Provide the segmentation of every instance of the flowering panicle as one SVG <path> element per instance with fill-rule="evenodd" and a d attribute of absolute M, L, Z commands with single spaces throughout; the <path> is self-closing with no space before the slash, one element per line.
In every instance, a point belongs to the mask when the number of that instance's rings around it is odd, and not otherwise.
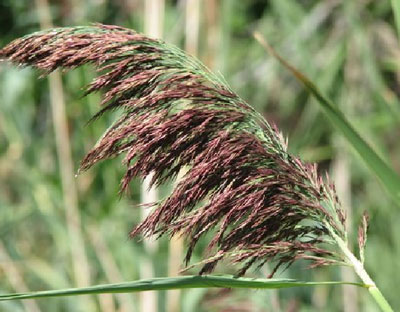
<path fill-rule="evenodd" d="M 338 202 L 333 186 L 318 176 L 316 166 L 304 163 L 287 152 L 286 144 L 280 133 L 228 87 L 222 78 L 212 73 L 197 60 L 175 47 L 133 31 L 114 26 L 96 25 L 89 27 L 60 28 L 36 33 L 14 41 L 0 51 L 0 57 L 19 64 L 37 67 L 47 74 L 58 68 L 71 69 L 90 62 L 97 68 L 99 75 L 87 88 L 87 93 L 104 91 L 101 110 L 93 117 L 98 117 L 110 110 L 121 109 L 122 115 L 106 132 L 81 163 L 81 169 L 85 170 L 102 160 L 124 153 L 124 159 L 127 169 L 121 183 L 121 190 L 125 190 L 134 176 L 144 177 L 154 172 L 152 183 L 158 185 L 175 177 L 183 167 L 188 169 L 169 197 L 159 203 L 147 219 L 132 230 L 131 235 L 183 235 L 188 238 L 187 263 L 200 237 L 211 231 L 215 234 L 208 245 L 208 256 L 200 273 L 210 273 L 219 261 L 225 258 L 241 264 L 240 276 L 252 265 L 260 266 L 270 259 L 276 263 L 275 270 L 283 264 L 289 265 L 297 259 L 313 260 L 312 267 L 342 261 L 342 256 L 331 245 L 333 235 L 346 239 L 344 214 Z"/>

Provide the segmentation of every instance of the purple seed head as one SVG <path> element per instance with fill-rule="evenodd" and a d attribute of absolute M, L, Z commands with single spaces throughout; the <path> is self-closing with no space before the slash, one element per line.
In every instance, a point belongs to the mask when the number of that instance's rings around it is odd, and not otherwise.
<path fill-rule="evenodd" d="M 119 109 L 123 114 L 108 130 L 82 161 L 80 170 L 85 170 L 102 160 L 125 154 L 123 161 L 127 169 L 121 183 L 121 191 L 126 190 L 133 177 L 143 177 L 154 173 L 152 183 L 158 185 L 176 177 L 183 167 L 187 170 L 168 198 L 157 204 L 153 212 L 140 224 L 131 231 L 130 236 L 184 235 L 188 240 L 186 262 L 188 262 L 197 243 L 207 233 L 213 233 L 201 273 L 211 272 L 219 261 L 226 258 L 243 265 L 238 274 L 243 275 L 250 266 L 261 266 L 268 261 L 275 261 L 275 267 L 271 275 L 282 265 L 288 266 L 300 258 L 312 261 L 311 266 L 327 265 L 343 259 L 330 244 L 331 232 L 345 238 L 345 216 L 339 203 L 333 186 L 318 175 L 316 165 L 306 164 L 287 152 L 286 143 L 275 126 L 270 125 L 244 101 L 232 91 L 220 77 L 213 74 L 198 61 L 180 50 L 161 41 L 149 38 L 137 32 L 114 26 L 96 25 L 89 27 L 60 28 L 36 33 L 14 41 L 0 51 L 0 57 L 22 65 L 34 66 L 47 74 L 58 68 L 71 69 L 88 63 L 94 65 L 99 74 L 88 87 L 86 94 L 99 91 L 103 92 L 102 108 L 93 118 L 97 118 L 111 110 Z"/>

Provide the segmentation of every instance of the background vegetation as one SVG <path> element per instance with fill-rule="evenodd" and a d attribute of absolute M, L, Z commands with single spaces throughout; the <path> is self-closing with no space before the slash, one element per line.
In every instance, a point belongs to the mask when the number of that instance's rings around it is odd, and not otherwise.
<path fill-rule="evenodd" d="M 337 104 L 354 126 L 386 161 L 400 172 L 400 105 L 398 100 L 399 86 L 399 43 L 390 1 L 291 0 L 249 1 L 219 0 L 158 1 L 142 0 L 93 0 L 23 1 L 1 0 L 0 5 L 0 47 L 16 38 L 51 25 L 64 26 L 98 22 L 123 26 L 158 35 L 196 55 L 215 71 L 221 72 L 233 89 L 279 127 L 289 139 L 290 151 L 308 161 L 319 162 L 321 171 L 329 171 L 334 178 L 343 204 L 348 210 L 351 240 L 356 247 L 356 230 L 363 210 L 368 210 L 371 217 L 366 253 L 366 267 L 395 309 L 400 306 L 396 281 L 400 281 L 400 226 L 400 211 L 398 203 L 392 202 L 376 178 L 322 115 L 317 104 L 308 94 L 276 61 L 269 57 L 250 34 L 255 28 L 263 33 L 278 51 L 312 79 Z M 123 168 L 118 160 L 108 161 L 71 180 L 80 160 L 111 122 L 107 117 L 85 127 L 86 122 L 97 109 L 100 95 L 82 98 L 82 87 L 88 83 L 94 74 L 90 66 L 64 74 L 60 85 L 56 74 L 49 81 L 39 79 L 36 71 L 0 65 L 0 291 L 4 293 L 29 290 L 52 289 L 133 280 L 145 277 L 175 275 L 182 258 L 179 240 L 172 243 L 163 240 L 156 244 L 127 240 L 127 233 L 140 220 L 141 210 L 134 207 L 150 193 L 141 191 L 141 181 L 133 182 L 130 195 L 121 199 L 116 195 Z M 187 290 L 177 293 L 107 295 L 1 303 L 0 311 L 296 311 L 375 311 L 375 307 L 365 290 L 329 286 L 275 291 L 222 290 Z M 305 263 L 300 263 L 277 276 L 309 280 L 351 280 L 356 278 L 346 270 L 332 267 L 307 271 Z M 219 266 L 218 273 L 231 273 L 235 270 L 228 266 Z M 170 186 L 157 190 L 161 199 Z M 266 276 L 267 269 L 249 275 Z M 67 132 L 63 131 L 63 120 L 67 120 Z M 66 113 L 61 110 L 65 101 Z"/>

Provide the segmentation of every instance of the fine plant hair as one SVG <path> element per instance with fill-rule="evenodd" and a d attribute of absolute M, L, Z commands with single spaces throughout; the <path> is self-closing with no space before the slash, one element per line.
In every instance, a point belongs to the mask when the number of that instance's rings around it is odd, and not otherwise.
<path fill-rule="evenodd" d="M 71 69 L 89 63 L 95 66 L 99 75 L 87 86 L 86 94 L 103 90 L 102 109 L 94 116 L 93 120 L 112 110 L 121 110 L 121 117 L 115 121 L 81 162 L 80 170 L 87 170 L 99 161 L 124 154 L 123 162 L 127 168 L 121 183 L 121 192 L 127 190 L 132 179 L 153 174 L 151 185 L 159 185 L 176 177 L 182 168 L 186 168 L 185 174 L 167 198 L 154 205 L 154 211 L 129 233 L 131 237 L 143 236 L 182 235 L 189 240 L 185 260 L 187 265 L 199 239 L 209 232 L 213 232 L 200 274 L 212 272 L 217 263 L 225 258 L 241 265 L 237 275 L 243 275 L 250 266 L 260 267 L 270 260 L 275 263 L 271 276 L 283 265 L 287 267 L 299 259 L 311 260 L 311 267 L 345 262 L 345 258 L 335 243 L 337 236 L 346 243 L 345 214 L 337 198 L 333 184 L 319 176 L 316 164 L 307 164 L 287 152 L 287 145 L 279 131 L 229 88 L 223 78 L 212 73 L 197 60 L 178 49 L 159 40 L 149 38 L 134 31 L 115 26 L 95 25 L 88 27 L 59 28 L 35 33 L 14 41 L 0 51 L 0 57 L 22 65 L 29 65 L 40 69 L 46 75 L 58 68 Z M 365 246 L 365 231 L 360 229 L 360 246 Z"/>

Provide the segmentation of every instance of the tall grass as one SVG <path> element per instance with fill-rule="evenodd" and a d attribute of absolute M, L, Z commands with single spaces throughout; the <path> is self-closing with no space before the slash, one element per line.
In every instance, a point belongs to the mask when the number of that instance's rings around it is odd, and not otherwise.
<path fill-rule="evenodd" d="M 334 154 L 332 138 L 337 135 L 301 87 L 264 54 L 258 46 L 245 32 L 247 26 L 256 24 L 274 44 L 278 51 L 314 80 L 334 103 L 346 103 L 348 90 L 358 90 L 359 101 L 346 116 L 378 154 L 398 170 L 400 166 L 398 159 L 399 148 L 396 138 L 398 101 L 396 95 L 398 65 L 395 58 L 399 49 L 389 0 L 357 5 L 355 9 L 356 15 L 364 17 L 351 26 L 343 18 L 341 1 L 314 1 L 300 4 L 296 1 L 271 1 L 267 8 L 256 8 L 249 2 L 221 1 L 221 37 L 217 44 L 216 71 L 221 71 L 235 90 L 269 119 L 278 123 L 280 127 L 290 138 L 290 150 L 308 160 L 321 162 L 323 168 L 329 168 Z M 10 257 L 17 263 L 29 289 L 54 289 L 74 286 L 67 255 L 64 219 L 60 212 L 61 185 L 57 177 L 54 141 L 48 116 L 47 89 L 45 81 L 36 81 L 30 70 L 17 71 L 2 64 L 0 71 L 1 86 L 0 125 L 0 191 L 2 230 L 1 238 Z M 106 243 L 125 281 L 138 279 L 137 254 L 143 254 L 141 244 L 126 241 L 125 236 L 138 214 L 132 206 L 138 199 L 137 187 L 133 187 L 131 199 L 124 198 L 119 202 L 115 195 L 121 170 L 115 165 L 103 164 L 77 179 L 84 222 L 93 226 Z M 349 160 L 352 171 L 351 182 L 353 194 L 354 219 L 357 223 L 363 209 L 370 211 L 371 223 L 366 253 L 367 267 L 395 308 L 400 305 L 399 299 L 395 291 L 394 282 L 398 278 L 399 264 L 390 260 L 398 257 L 399 243 L 394 238 L 400 235 L 398 228 L 399 214 L 395 204 L 383 195 L 383 190 L 363 164 L 350 153 Z M 108 124 L 107 118 L 87 127 L 83 136 L 80 128 L 95 111 L 98 100 L 97 95 L 80 100 L 80 88 L 89 82 L 92 75 L 86 68 L 67 74 L 64 81 L 67 98 L 70 133 L 73 139 L 72 153 L 75 164 Z M 218 306 L 218 302 L 239 307 L 244 301 L 248 309 L 262 308 L 270 299 L 268 293 L 235 291 L 222 293 L 200 289 L 184 291 L 182 302 L 186 310 L 200 311 L 211 304 Z M 99 21 L 141 29 L 143 16 L 139 0 L 131 2 L 128 9 L 109 2 L 88 1 L 85 6 L 71 11 L 79 11 L 85 21 Z M 312 288 L 301 290 L 292 289 L 279 292 L 279 298 L 283 308 L 296 303 L 311 310 L 341 310 L 340 289 L 327 287 L 322 290 Z M 36 12 L 29 7 L 4 0 L 1 5 L 6 7 L 0 14 L 14 16 L 14 22 L 2 27 L 2 46 L 14 38 L 38 29 Z M 167 1 L 166 8 L 167 40 L 181 44 L 183 40 L 182 8 Z M 351 61 L 346 56 L 353 43 L 347 35 L 350 29 L 355 32 L 354 38 L 362 43 L 361 55 L 348 74 L 362 78 L 344 83 L 343 76 L 344 65 Z M 308 280 L 335 279 L 337 272 L 334 268 L 310 272 L 295 266 L 282 275 Z M 118 282 L 118 278 L 111 280 L 105 276 L 103 266 L 92 245 L 87 238 L 89 257 L 94 283 Z M 66 298 L 62 300 L 42 300 L 38 303 L 45 311 L 76 307 L 76 300 Z M 68 24 L 68 15 L 55 3 L 52 8 L 55 24 L 60 25 Z M 362 290 L 358 304 L 361 310 L 374 305 Z M 8 303 L 3 309 L 24 310 L 23 306 L 17 303 Z M 158 276 L 166 275 L 166 265 L 156 262 Z M 16 291 L 3 279 L 1 288 L 6 292 Z M 200 31 L 200 47 L 202 51 L 206 45 L 204 33 Z M 156 257 L 166 256 L 166 248 L 162 247 Z M 25 235 L 25 228 L 30 228 L 30 235 Z M 261 276 L 258 272 L 251 272 L 252 276 Z M 127 295 L 134 305 L 138 302 Z M 224 272 L 233 272 L 228 269 L 220 268 Z M 161 297 L 160 306 L 165 305 Z"/>

